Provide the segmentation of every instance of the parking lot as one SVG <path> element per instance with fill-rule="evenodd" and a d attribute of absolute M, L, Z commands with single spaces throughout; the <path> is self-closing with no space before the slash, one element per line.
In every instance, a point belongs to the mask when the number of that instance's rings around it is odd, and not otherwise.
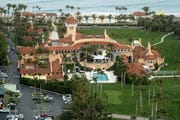
<path fill-rule="evenodd" d="M 27 120 L 33 120 L 33 116 L 36 115 L 37 115 L 37 105 L 33 99 L 32 101 L 32 93 L 34 90 L 34 88 L 25 86 L 19 84 L 19 73 L 17 69 L 17 56 L 15 53 L 15 46 L 13 42 L 9 39 L 8 40 L 8 45 L 14 49 L 9 49 L 8 53 L 8 57 L 10 61 L 10 65 L 1 67 L 4 74 L 8 75 L 6 79 L 4 80 L 8 80 L 9 83 L 16 84 L 18 89 L 20 89 L 21 93 L 21 98 L 20 96 L 19 101 L 17 107 L 17 114 L 21 113 L 22 114 L 24 115 L 24 119 Z M 53 101 L 45 104 L 46 103 L 41 103 L 39 109 L 41 110 L 40 113 L 46 113 L 50 115 L 51 116 L 55 116 L 61 113 L 62 110 L 65 105 L 65 104 L 62 98 L 62 95 L 56 93 L 50 92 L 47 91 L 47 94 L 52 97 L 53 97 Z M 5 120 L 7 113 L 0 113 L 0 120 Z M 47 111 L 43 110 L 43 108 L 44 110 L 46 105 Z"/>

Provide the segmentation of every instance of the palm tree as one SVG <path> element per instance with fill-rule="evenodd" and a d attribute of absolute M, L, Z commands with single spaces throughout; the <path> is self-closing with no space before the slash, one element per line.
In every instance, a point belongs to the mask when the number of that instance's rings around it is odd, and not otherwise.
<path fill-rule="evenodd" d="M 8 12 L 8 17 L 9 15 L 10 9 L 12 6 L 12 4 L 8 3 L 6 4 Z"/>
<path fill-rule="evenodd" d="M 127 65 L 124 63 L 123 62 L 121 66 L 123 77 L 123 81 L 125 85 L 126 82 L 126 77 Z"/>
<path fill-rule="evenodd" d="M 88 22 L 89 16 L 88 15 L 84 15 L 85 21 L 86 19 L 86 25 Z"/>
<path fill-rule="evenodd" d="M 131 95 L 134 96 L 134 84 L 137 80 L 137 78 L 136 74 L 132 74 L 131 76 L 130 74 L 131 84 Z"/>
<path fill-rule="evenodd" d="M 14 13 L 16 11 L 14 11 L 17 6 L 15 5 L 17 4 L 13 4 L 12 6 L 13 10 Z"/>
<path fill-rule="evenodd" d="M 80 14 L 82 13 L 78 12 L 76 14 L 77 17 L 81 15 Z"/>
<path fill-rule="evenodd" d="M 139 107 L 141 112 L 142 112 L 143 108 L 142 110 L 143 106 L 143 99 L 142 94 L 143 90 L 145 90 L 142 85 L 142 83 L 144 80 L 144 78 L 143 77 L 139 77 L 135 75 L 131 75 L 131 79 L 133 79 L 133 83 L 131 84 L 135 85 L 133 84 L 137 85 L 137 86 L 139 90 L 140 91 L 135 94 L 137 96 L 136 105 L 136 115 Z M 132 88 L 134 87 L 133 85 Z"/>
<path fill-rule="evenodd" d="M 133 115 L 132 117 L 131 115 L 131 120 L 136 120 L 137 119 L 135 115 Z"/>
<path fill-rule="evenodd" d="M 123 6 L 122 7 L 121 9 L 125 11 L 127 11 L 127 8 Z"/>
<path fill-rule="evenodd" d="M 39 12 L 41 9 L 41 7 L 38 7 Z"/>
<path fill-rule="evenodd" d="M 104 75 L 103 74 L 105 73 L 100 69 L 98 69 L 98 74 Z M 102 83 L 101 81 L 100 88 L 100 95 L 102 98 Z"/>
<path fill-rule="evenodd" d="M 77 7 L 77 12 L 79 12 L 80 8 L 81 7 Z"/>
<path fill-rule="evenodd" d="M 94 21 L 94 25 L 97 17 L 96 14 L 93 14 L 92 17 Z"/>
<path fill-rule="evenodd" d="M 70 6 L 71 11 L 71 15 L 73 12 L 74 6 Z"/>
<path fill-rule="evenodd" d="M 7 10 L 5 8 L 3 11 L 4 17 L 6 17 Z"/>
<path fill-rule="evenodd" d="M 143 78 L 138 77 L 137 81 L 136 81 L 138 85 L 139 89 L 139 102 L 141 113 L 142 111 L 142 104 L 143 106 L 142 102 L 143 104 L 142 95 L 142 84 Z"/>
<path fill-rule="evenodd" d="M 23 10 L 25 11 L 27 9 L 27 5 L 23 5 Z"/>
<path fill-rule="evenodd" d="M 149 8 L 150 10 L 149 6 L 145 6 L 141 9 L 145 12 L 145 15 L 149 15 Z"/>
<path fill-rule="evenodd" d="M 18 4 L 18 10 L 21 11 L 22 10 L 24 5 L 22 4 Z"/>
<path fill-rule="evenodd" d="M 109 25 L 111 23 L 112 15 L 110 13 L 107 17 L 109 21 Z"/>
<path fill-rule="evenodd" d="M 63 10 L 61 9 L 57 10 L 61 13 Z"/>
<path fill-rule="evenodd" d="M 37 6 L 32 6 L 33 10 L 34 13 L 34 10 L 36 7 Z"/>
<path fill-rule="evenodd" d="M 127 17 L 134 22 L 135 19 L 133 15 L 132 16 L 131 14 Z"/>
<path fill-rule="evenodd" d="M 38 105 L 37 106 L 37 110 L 36 110 L 39 116 L 40 114 L 40 104 L 42 103 L 41 99 L 37 99 L 37 101 L 36 99 L 34 104 Z M 36 97 L 39 98 L 41 97 L 41 93 L 37 93 L 36 91 Z"/>
<path fill-rule="evenodd" d="M 83 18 L 82 16 L 77 16 L 77 20 L 78 20 L 80 24 Z"/>
<path fill-rule="evenodd" d="M 0 14 L 1 18 L 4 10 L 4 8 L 0 7 Z"/>
<path fill-rule="evenodd" d="M 117 12 L 119 9 L 120 8 L 116 6 L 115 8 L 116 12 L 117 15 Z"/>
<path fill-rule="evenodd" d="M 69 12 L 69 10 L 70 6 L 68 5 L 66 5 L 67 12 Z"/>
<path fill-rule="evenodd" d="M 64 70 L 65 76 L 66 74 L 66 70 L 67 72 L 66 67 L 67 61 L 68 59 L 66 55 L 66 54 L 63 53 L 63 58 Z"/>
<path fill-rule="evenodd" d="M 44 110 L 45 114 L 47 110 L 47 105 L 48 99 L 43 98 L 42 101 L 43 104 L 44 102 L 43 108 L 44 106 Z M 42 93 L 44 97 L 48 95 L 47 94 L 44 90 Z"/>
<path fill-rule="evenodd" d="M 101 22 L 102 24 L 105 18 L 105 16 L 104 15 L 100 15 L 99 17 L 101 20 Z"/>

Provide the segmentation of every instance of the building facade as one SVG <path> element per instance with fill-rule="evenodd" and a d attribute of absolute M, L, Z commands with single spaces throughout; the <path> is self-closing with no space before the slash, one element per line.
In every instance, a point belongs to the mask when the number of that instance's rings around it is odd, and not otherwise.
<path fill-rule="evenodd" d="M 151 46 L 149 42 L 147 48 L 146 48 L 141 44 L 141 40 L 137 41 L 133 44 L 131 45 L 127 45 L 119 43 L 116 41 L 110 38 L 106 32 L 106 30 L 104 30 L 104 34 L 100 35 L 85 35 L 77 32 L 78 21 L 73 17 L 70 17 L 65 20 L 66 32 L 66 33 L 63 38 L 59 38 L 57 29 L 56 25 L 52 22 L 52 24 L 53 30 L 49 33 L 49 37 L 46 41 L 42 39 L 42 43 L 41 44 L 37 44 L 36 47 L 21 47 L 23 46 L 18 47 L 21 57 L 21 58 L 18 63 L 19 69 L 20 69 L 20 73 L 22 77 L 28 77 L 30 78 L 37 77 L 40 79 L 44 79 L 48 80 L 51 79 L 55 79 L 60 81 L 63 80 L 63 77 L 65 73 L 63 72 L 64 66 L 63 58 L 65 54 L 67 56 L 72 56 L 77 53 L 79 55 L 78 53 L 82 52 L 83 49 L 86 45 L 91 46 L 95 46 L 99 48 L 99 50 L 107 50 L 110 46 L 110 52 L 114 53 L 117 56 L 122 56 L 122 55 L 126 57 L 129 63 L 134 63 L 139 64 L 142 68 L 142 64 L 147 66 L 151 69 L 154 69 L 154 65 L 156 62 L 159 66 L 160 65 L 164 62 L 164 59 L 160 57 L 159 53 L 155 50 L 151 50 Z M 137 66 L 139 65 L 134 65 Z"/>

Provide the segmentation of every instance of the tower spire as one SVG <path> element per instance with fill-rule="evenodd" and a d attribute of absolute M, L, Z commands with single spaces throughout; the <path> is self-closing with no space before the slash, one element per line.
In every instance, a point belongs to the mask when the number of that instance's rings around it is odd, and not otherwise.
<path fill-rule="evenodd" d="M 153 55 L 151 49 L 151 45 L 149 41 L 148 42 L 147 51 L 146 56 L 149 55 Z"/>

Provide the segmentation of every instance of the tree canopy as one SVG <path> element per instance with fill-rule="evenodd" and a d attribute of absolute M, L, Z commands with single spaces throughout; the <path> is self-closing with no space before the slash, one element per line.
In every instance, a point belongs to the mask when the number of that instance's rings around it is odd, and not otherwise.
<path fill-rule="evenodd" d="M 71 119 L 86 120 L 110 120 L 111 118 L 105 111 L 105 106 L 102 101 L 100 97 L 97 95 L 94 96 L 94 100 L 92 96 L 93 95 L 88 94 L 88 84 L 87 80 L 83 77 L 74 76 L 73 79 L 74 80 L 73 87 L 73 99 L 72 104 L 69 105 L 70 107 L 69 111 L 70 112 L 66 111 L 61 114 L 61 120 L 67 120 L 67 114 L 71 114 Z"/>

